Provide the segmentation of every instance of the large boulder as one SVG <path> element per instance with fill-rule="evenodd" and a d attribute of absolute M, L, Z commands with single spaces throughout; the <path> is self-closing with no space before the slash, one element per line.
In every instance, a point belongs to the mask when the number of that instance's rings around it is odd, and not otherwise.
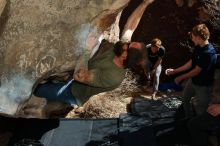
<path fill-rule="evenodd" d="M 11 115 L 15 115 L 20 105 L 30 98 L 34 84 L 40 80 L 49 76 L 74 69 L 77 60 L 83 50 L 84 41 L 87 35 L 92 29 L 96 29 L 99 33 L 104 31 L 108 31 L 112 30 L 110 26 L 115 27 L 116 18 L 124 7 L 128 4 L 129 0 L 101 0 L 76 0 L 72 1 L 64 0 L 57 0 L 53 1 L 49 0 L 43 0 L 37 1 L 31 0 L 20 0 L 10 1 L 0 0 L 0 15 L 2 11 L 0 27 L 0 75 L 1 79 L 0 96 L 0 112 Z M 118 36 L 116 33 L 114 39 L 117 40 Z"/>

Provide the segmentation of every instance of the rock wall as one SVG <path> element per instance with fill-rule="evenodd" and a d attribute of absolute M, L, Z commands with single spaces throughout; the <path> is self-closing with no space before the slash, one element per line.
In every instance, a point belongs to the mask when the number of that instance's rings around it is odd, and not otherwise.
<path fill-rule="evenodd" d="M 34 78 L 39 77 L 53 68 L 66 66 L 66 69 L 74 64 L 82 49 L 78 41 L 79 34 L 77 32 L 82 24 L 87 24 L 92 21 L 92 19 L 101 14 L 103 11 L 108 9 L 116 1 L 111 1 L 105 0 L 101 1 L 93 0 L 88 0 L 84 1 L 80 0 L 69 1 L 65 0 L 54 0 L 56 1 L 49 0 L 45 1 L 23 0 L 24 1 L 16 0 L 7 1 L 7 18 L 2 31 L 0 43 L 1 57 L 1 64 L 3 69 L 0 73 L 3 74 L 13 70 L 17 73 L 27 73 Z M 109 27 L 109 23 L 104 25 Z M 86 25 L 83 29 L 88 29 Z"/>
<path fill-rule="evenodd" d="M 31 93 L 32 88 L 34 84 L 38 79 L 46 77 L 50 75 L 68 70 L 73 70 L 76 63 L 76 61 L 83 50 L 84 41 L 89 31 L 97 27 L 97 31 L 102 32 L 105 30 L 110 30 L 112 24 L 115 23 L 116 17 L 127 4 L 130 0 L 101 0 L 103 1 L 95 0 L 76 0 L 72 1 L 66 0 L 9 0 L 7 2 L 3 0 L 0 3 L 0 9 L 2 12 L 0 27 L 0 74 L 1 80 L 0 96 L 2 100 L 0 105 L 11 104 L 7 101 L 9 97 L 13 101 L 19 97 L 25 95 L 22 100 L 26 100 Z M 17 110 L 14 109 L 8 113 L 13 113 Z M 4 9 L 2 4 L 6 4 Z M 0 111 L 5 111 L 1 107 Z M 14 92 L 9 90 L 14 89 Z"/>
<path fill-rule="evenodd" d="M 0 17 L 4 9 L 6 4 L 6 0 L 1 0 L 0 3 Z"/>

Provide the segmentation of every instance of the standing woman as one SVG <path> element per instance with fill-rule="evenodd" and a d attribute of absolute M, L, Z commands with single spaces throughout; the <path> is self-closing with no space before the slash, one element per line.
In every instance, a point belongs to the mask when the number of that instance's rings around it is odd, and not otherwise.
<path fill-rule="evenodd" d="M 153 88 L 152 99 L 155 99 L 156 94 L 158 90 L 160 74 L 161 74 L 162 67 L 161 65 L 163 57 L 165 53 L 165 49 L 162 45 L 162 41 L 160 39 L 156 38 L 154 38 L 151 42 L 151 44 L 149 44 L 146 46 L 147 50 L 147 54 L 149 61 L 149 63 L 147 67 L 148 72 L 147 75 L 149 80 L 153 79 Z"/>

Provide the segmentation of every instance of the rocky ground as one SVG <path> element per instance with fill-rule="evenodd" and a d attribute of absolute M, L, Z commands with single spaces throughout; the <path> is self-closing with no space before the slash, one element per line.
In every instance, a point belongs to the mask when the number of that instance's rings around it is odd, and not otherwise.
<path fill-rule="evenodd" d="M 131 72 L 127 72 L 126 78 L 123 82 L 120 87 L 112 91 L 102 93 L 95 95 L 82 107 L 72 107 L 68 105 L 58 102 L 48 102 L 44 99 L 37 97 L 32 96 L 32 97 L 22 108 L 17 116 L 25 117 L 30 118 L 59 118 L 63 117 L 68 118 L 117 118 L 122 113 L 131 112 L 131 103 L 137 98 L 145 100 L 151 100 L 152 91 L 151 87 L 145 86 L 137 86 L 137 78 Z M 159 92 L 156 96 L 155 101 L 163 99 L 167 97 L 174 96 L 180 97 L 180 92 L 170 91 L 168 92 Z"/>
<path fill-rule="evenodd" d="M 171 102 L 175 108 L 179 103 L 181 96 L 182 92 L 177 92 L 173 90 L 169 90 L 165 92 L 161 92 L 157 93 L 155 100 L 151 99 L 152 92 L 152 88 L 148 86 L 143 86 L 137 85 L 137 77 L 128 72 L 125 79 L 119 88 L 112 91 L 102 93 L 92 96 L 88 102 L 82 107 L 72 107 L 68 105 L 58 102 L 48 102 L 44 99 L 37 97 L 32 96 L 32 97 L 22 109 L 17 116 L 25 117 L 30 118 L 72 118 L 118 118 L 121 113 L 134 112 L 134 108 L 133 104 L 137 102 L 135 109 L 141 112 L 146 112 L 146 105 L 144 105 L 147 100 L 156 101 L 164 101 L 170 98 Z M 213 93 L 213 99 L 219 101 L 219 93 L 220 92 L 219 83 L 220 79 L 219 74 L 219 68 L 216 71 L 215 83 Z"/>
<path fill-rule="evenodd" d="M 84 107 L 78 108 L 72 110 L 67 114 L 66 118 L 80 117 L 87 118 L 118 118 L 121 113 L 133 113 L 133 101 L 139 100 L 141 102 L 148 101 L 146 100 L 151 100 L 156 102 L 158 100 L 162 100 L 168 97 L 180 97 L 181 93 L 182 92 L 177 92 L 173 91 L 169 92 L 160 92 L 156 95 L 156 99 L 152 99 L 152 92 L 150 87 L 145 87 L 147 88 L 139 88 L 139 92 L 134 92 L 133 95 L 129 96 L 125 96 L 115 97 L 109 94 L 106 95 L 105 93 L 94 96 Z M 105 97 L 102 96 L 104 95 Z"/>

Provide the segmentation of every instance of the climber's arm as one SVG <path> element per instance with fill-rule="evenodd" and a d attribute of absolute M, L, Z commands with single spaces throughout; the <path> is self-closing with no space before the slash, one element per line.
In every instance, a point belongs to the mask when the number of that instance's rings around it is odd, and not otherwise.
<path fill-rule="evenodd" d="M 144 0 L 133 12 L 129 17 L 124 27 L 122 34 L 121 40 L 124 42 L 130 42 L 131 40 L 131 38 L 140 21 L 143 14 L 147 6 L 151 4 L 154 0 Z"/>

